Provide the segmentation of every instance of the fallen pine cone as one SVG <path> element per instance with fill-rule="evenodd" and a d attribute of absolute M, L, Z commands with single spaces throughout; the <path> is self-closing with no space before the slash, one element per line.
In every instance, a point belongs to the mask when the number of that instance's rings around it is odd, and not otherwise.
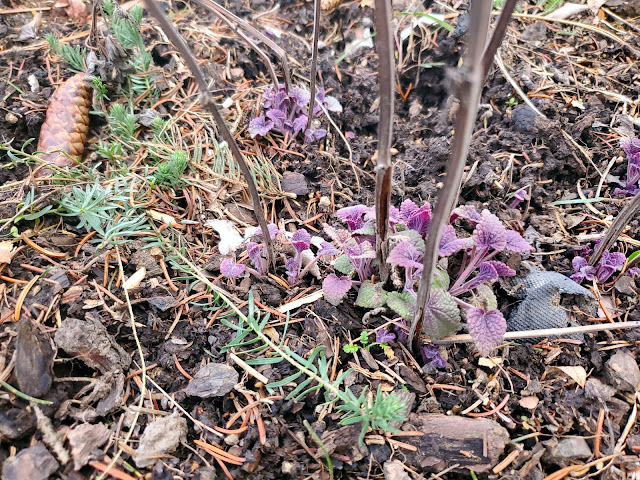
<path fill-rule="evenodd" d="M 45 121 L 41 129 L 37 150 L 45 152 L 59 149 L 74 157 L 81 157 L 85 148 L 85 143 L 89 127 L 89 113 L 92 99 L 91 88 L 84 83 L 84 73 L 78 73 L 63 83 L 53 95 L 48 108 Z M 59 166 L 67 166 L 73 164 L 72 160 L 60 152 L 42 153 L 41 159 Z M 40 169 L 35 176 L 47 175 L 48 171 Z"/>

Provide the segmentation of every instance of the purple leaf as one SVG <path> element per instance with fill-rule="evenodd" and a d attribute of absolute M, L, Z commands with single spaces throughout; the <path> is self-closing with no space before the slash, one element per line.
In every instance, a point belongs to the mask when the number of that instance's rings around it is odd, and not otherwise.
<path fill-rule="evenodd" d="M 497 309 L 486 311 L 480 308 L 471 307 L 466 312 L 469 331 L 475 342 L 477 349 L 482 356 L 486 356 L 498 345 L 502 342 L 507 328 L 506 322 L 501 312 Z"/>
<path fill-rule="evenodd" d="M 409 329 L 406 321 L 404 318 L 400 318 L 400 319 L 396 321 L 395 329 L 397 334 L 398 340 L 398 342 L 403 343 L 407 340 L 408 336 L 408 333 Z"/>
<path fill-rule="evenodd" d="M 261 275 L 265 274 L 267 270 L 267 263 L 266 259 L 262 256 L 262 252 L 259 244 L 252 242 L 248 242 L 246 247 L 248 256 L 254 267 Z"/>
<path fill-rule="evenodd" d="M 285 130 L 285 120 L 287 120 L 286 115 L 284 112 L 278 109 L 274 108 L 267 111 L 266 114 L 273 122 L 275 126 L 282 132 L 286 131 Z"/>
<path fill-rule="evenodd" d="M 502 262 L 498 261 L 492 261 L 483 262 L 489 264 L 496 270 L 496 271 L 499 276 L 504 276 L 508 277 L 515 276 L 516 272 L 508 266 Z"/>
<path fill-rule="evenodd" d="M 423 344 L 421 348 L 421 353 L 425 362 L 426 363 L 430 363 L 433 367 L 437 369 L 441 369 L 446 367 L 446 361 L 442 357 L 438 349 L 435 345 L 431 344 Z"/>
<path fill-rule="evenodd" d="M 489 283 L 498 280 L 499 276 L 496 270 L 490 262 L 484 262 L 480 265 L 478 274 L 472 279 L 468 281 L 461 287 L 462 291 L 466 291 L 471 290 L 485 283 Z"/>
<path fill-rule="evenodd" d="M 285 267 L 288 279 L 288 284 L 292 285 L 296 282 L 299 272 L 298 268 L 298 264 L 294 258 L 288 258 L 285 263 Z"/>
<path fill-rule="evenodd" d="M 326 96 L 324 102 L 324 104 L 327 110 L 331 112 L 335 112 L 339 113 L 343 111 L 342 106 L 338 100 L 334 97 L 330 96 Z"/>
<path fill-rule="evenodd" d="M 626 271 L 627 274 L 633 278 L 640 275 L 640 268 L 638 267 L 632 267 Z"/>
<path fill-rule="evenodd" d="M 225 277 L 230 278 L 235 278 L 241 275 L 245 272 L 245 265 L 241 264 L 237 264 L 232 258 L 226 258 L 221 262 L 220 267 L 220 271 Z"/>
<path fill-rule="evenodd" d="M 330 256 L 336 255 L 340 252 L 339 251 L 334 245 L 325 241 L 323 241 L 317 253 L 317 256 L 329 255 Z"/>
<path fill-rule="evenodd" d="M 628 161 L 627 168 L 627 188 L 632 187 L 640 180 L 640 139 L 629 137 L 631 138 L 623 138 L 620 143 L 621 147 L 625 153 Z"/>
<path fill-rule="evenodd" d="M 301 114 L 303 115 L 301 115 L 294 119 L 292 126 L 294 134 L 296 134 L 301 131 L 305 129 L 307 122 L 308 118 L 307 115 Z"/>
<path fill-rule="evenodd" d="M 402 241 L 395 246 L 389 254 L 386 262 L 404 268 L 414 268 L 421 269 L 422 265 L 421 261 L 423 254 L 416 249 L 410 241 Z"/>
<path fill-rule="evenodd" d="M 514 193 L 511 203 L 509 204 L 509 208 L 513 209 L 517 207 L 521 202 L 528 199 L 527 190 L 524 188 L 520 189 Z"/>
<path fill-rule="evenodd" d="M 289 98 L 295 102 L 299 107 L 306 107 L 310 100 L 310 92 L 305 89 L 298 87 L 294 87 L 289 90 Z"/>
<path fill-rule="evenodd" d="M 250 121 L 248 130 L 252 139 L 257 135 L 264 136 L 273 128 L 274 122 L 270 120 L 267 121 L 264 116 L 259 116 Z"/>
<path fill-rule="evenodd" d="M 431 207 L 429 203 L 427 203 L 416 210 L 412 211 L 407 221 L 407 225 L 410 229 L 418 231 L 423 237 L 426 235 L 431 218 Z"/>
<path fill-rule="evenodd" d="M 401 218 L 405 220 L 406 223 L 410 217 L 412 212 L 418 209 L 418 206 L 412 201 L 408 199 L 407 199 L 402 202 L 400 209 L 400 212 Z"/>
<path fill-rule="evenodd" d="M 390 205 L 389 210 L 389 223 L 392 229 L 396 224 L 400 223 L 400 214 L 399 210 L 395 207 Z M 375 220 L 375 213 L 373 216 L 373 220 Z"/>
<path fill-rule="evenodd" d="M 364 205 L 358 204 L 353 206 L 342 208 L 336 211 L 336 215 L 342 222 L 346 223 L 349 228 L 352 232 L 359 229 L 363 227 L 365 223 L 363 216 L 371 211 L 371 208 Z"/>
<path fill-rule="evenodd" d="M 439 255 L 443 257 L 449 256 L 453 254 L 462 249 L 466 248 L 469 243 L 469 239 L 458 239 L 455 232 L 455 228 L 451 225 L 446 225 L 444 226 L 439 248 Z"/>
<path fill-rule="evenodd" d="M 352 282 L 350 278 L 346 276 L 339 277 L 334 274 L 330 274 L 323 280 L 322 287 L 325 300 L 336 307 L 342 300 L 350 289 L 352 284 Z"/>
<path fill-rule="evenodd" d="M 388 330 L 384 328 L 380 328 L 376 333 L 376 342 L 381 343 L 387 343 L 391 342 L 395 340 L 395 334 L 387 331 Z"/>
<path fill-rule="evenodd" d="M 269 233 L 271 239 L 275 239 L 276 236 L 283 233 L 277 226 L 277 225 L 272 223 L 267 225 L 267 226 Z M 260 236 L 264 235 L 263 234 L 261 227 L 258 227 L 257 231 L 256 231 L 255 235 Z"/>
<path fill-rule="evenodd" d="M 571 278 L 575 281 L 579 283 L 585 280 L 592 281 L 594 277 L 596 272 L 596 267 L 590 266 L 585 258 L 580 256 L 576 256 L 572 261 L 572 265 L 574 269 L 574 274 L 571 275 Z"/>
<path fill-rule="evenodd" d="M 458 207 L 454 209 L 451 216 L 450 221 L 454 221 L 456 218 L 460 217 L 470 221 L 475 224 L 476 224 L 482 221 L 482 216 L 476 209 L 473 205 L 464 205 Z"/>
<path fill-rule="evenodd" d="M 483 210 L 482 215 L 482 219 L 476 226 L 472 235 L 473 240 L 476 247 L 479 251 L 487 251 L 492 250 L 501 251 L 505 249 L 508 237 L 506 228 L 498 218 L 487 210 Z"/>
<path fill-rule="evenodd" d="M 507 236 L 506 249 L 513 252 L 518 253 L 522 253 L 526 252 L 533 251 L 533 247 L 526 242 L 519 233 L 512 230 L 507 230 Z"/>
<path fill-rule="evenodd" d="M 335 242 L 341 246 L 348 241 L 351 237 L 350 232 L 344 229 L 337 229 L 327 224 L 324 224 L 323 227 L 324 232 Z"/>
<path fill-rule="evenodd" d="M 311 236 L 306 230 L 302 229 L 298 229 L 292 236 L 291 243 L 298 253 L 308 249 L 310 246 L 311 240 Z"/>
<path fill-rule="evenodd" d="M 311 143 L 315 141 L 319 140 L 325 137 L 327 132 L 323 129 L 319 129 L 313 130 L 307 129 L 305 132 L 305 143 Z"/>
<path fill-rule="evenodd" d="M 619 252 L 610 253 L 607 249 L 603 253 L 596 272 L 596 277 L 599 283 L 603 283 L 607 281 L 615 271 L 619 271 L 624 265 L 626 261 L 625 255 Z"/>

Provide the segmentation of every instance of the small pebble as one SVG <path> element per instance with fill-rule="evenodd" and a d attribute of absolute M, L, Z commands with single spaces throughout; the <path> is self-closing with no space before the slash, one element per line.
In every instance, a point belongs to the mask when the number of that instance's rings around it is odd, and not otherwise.
<path fill-rule="evenodd" d="M 5 121 L 6 121 L 10 124 L 15 124 L 18 122 L 19 118 L 14 114 L 10 112 L 5 115 Z"/>

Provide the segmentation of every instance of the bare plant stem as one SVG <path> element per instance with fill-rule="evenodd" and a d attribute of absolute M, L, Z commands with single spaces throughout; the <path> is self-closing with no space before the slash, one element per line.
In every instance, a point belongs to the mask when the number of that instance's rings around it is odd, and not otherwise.
<path fill-rule="evenodd" d="M 312 57 L 310 75 L 310 94 L 309 111 L 306 129 L 310 129 L 315 106 L 317 71 L 318 41 L 319 34 L 321 9 L 320 0 L 314 0 L 314 19 L 312 45 Z"/>
<path fill-rule="evenodd" d="M 431 282 L 438 257 L 438 251 L 443 227 L 450 217 L 451 210 L 456 202 L 469 149 L 484 80 L 482 66 L 482 56 L 486 40 L 492 5 L 490 1 L 480 0 L 472 0 L 471 5 L 471 25 L 464 65 L 465 71 L 459 85 L 457 95 L 460 101 L 460 107 L 457 113 L 451 160 L 448 165 L 445 183 L 439 195 L 432 219 L 429 226 L 429 234 L 426 240 L 423 268 L 417 300 L 416 311 L 407 340 L 416 352 L 418 350 L 424 319 L 425 311 L 431 288 Z"/>
<path fill-rule="evenodd" d="M 209 92 L 209 88 L 203 73 L 189 48 L 165 14 L 161 10 L 155 0 L 145 0 L 145 4 L 149 11 L 157 21 L 174 46 L 180 53 L 189 67 L 202 95 L 203 103 L 213 117 L 224 139 L 228 145 L 234 159 L 238 164 L 246 180 L 257 220 L 262 230 L 271 267 L 275 269 L 275 257 L 272 242 L 269 233 L 260 198 L 253 175 L 241 152 L 234 138 L 223 119 L 212 97 Z"/>
<path fill-rule="evenodd" d="M 482 63 L 483 79 L 486 79 L 487 76 L 495 55 L 503 40 L 508 25 L 512 17 L 513 11 L 518 0 L 506 0 L 499 18 L 493 31 L 489 43 L 484 52 Z"/>
<path fill-rule="evenodd" d="M 391 188 L 393 169 L 390 156 L 394 109 L 394 50 L 392 32 L 392 8 L 390 0 L 375 0 L 376 46 L 379 58 L 378 74 L 380 89 L 380 104 L 379 108 L 380 116 L 378 134 L 378 154 L 376 170 L 375 204 L 376 208 L 376 252 L 380 265 L 381 280 L 385 283 L 390 272 L 387 264 L 388 246 L 389 215 L 391 195 Z"/>
<path fill-rule="evenodd" d="M 589 260 L 589 265 L 594 266 L 600 259 L 604 251 L 608 249 L 618 238 L 626 226 L 640 210 L 640 194 L 636 194 L 632 199 L 615 218 Z"/>
<path fill-rule="evenodd" d="M 208 9 L 213 11 L 220 17 L 225 17 L 229 20 L 233 20 L 239 26 L 273 50 L 282 63 L 285 79 L 285 87 L 287 92 L 291 86 L 291 78 L 290 69 L 286 53 L 282 48 L 261 32 L 247 22 L 212 0 L 193 0 L 198 4 Z"/>

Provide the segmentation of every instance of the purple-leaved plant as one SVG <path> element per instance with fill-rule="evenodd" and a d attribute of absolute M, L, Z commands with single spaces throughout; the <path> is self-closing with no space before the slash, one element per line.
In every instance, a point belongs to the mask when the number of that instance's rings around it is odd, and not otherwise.
<path fill-rule="evenodd" d="M 583 281 L 591 282 L 595 279 L 599 283 L 605 283 L 616 271 L 620 271 L 625 264 L 626 258 L 624 254 L 619 252 L 610 252 L 606 249 L 602 255 L 600 260 L 597 266 L 590 266 L 586 258 L 582 256 L 578 256 L 574 257 L 572 264 L 574 271 L 570 278 L 579 283 Z"/>
<path fill-rule="evenodd" d="M 629 137 L 621 139 L 620 144 L 621 149 L 625 152 L 627 159 L 627 176 L 624 189 L 614 189 L 614 195 L 636 195 L 640 190 L 639 186 L 640 178 L 640 139 L 632 137 Z"/>
<path fill-rule="evenodd" d="M 439 248 L 439 255 L 443 258 L 462 252 L 462 264 L 452 285 L 446 271 L 438 269 L 433 279 L 433 287 L 425 319 L 425 331 L 431 337 L 440 337 L 454 333 L 460 326 L 460 307 L 465 312 L 470 331 L 481 353 L 486 354 L 501 342 L 507 323 L 497 307 L 486 311 L 475 305 L 496 303 L 495 296 L 484 285 L 490 285 L 501 277 L 515 275 L 515 271 L 494 257 L 503 252 L 525 253 L 533 249 L 517 232 L 508 229 L 498 218 L 487 210 L 480 212 L 470 206 L 456 208 L 451 219 L 464 218 L 474 226 L 472 236 L 458 239 L 454 225 L 445 225 Z M 374 284 L 371 279 L 379 273 L 375 258 L 374 235 L 375 215 L 373 209 L 359 204 L 336 211 L 336 215 L 347 228 L 339 228 L 325 225 L 324 230 L 341 254 L 334 262 L 334 267 L 342 276 L 330 275 L 322 282 L 326 299 L 334 304 L 339 304 L 352 287 L 359 291 L 355 305 L 367 308 L 389 307 L 406 321 L 412 317 L 422 270 L 423 249 L 431 218 L 430 204 L 420 206 L 406 199 L 399 209 L 392 208 L 389 215 L 391 248 L 387 260 L 392 266 L 392 281 L 399 291 L 385 291 L 382 283 Z"/>
<path fill-rule="evenodd" d="M 308 105 L 310 101 L 310 93 L 305 89 L 298 87 L 290 88 L 288 93 L 284 85 L 277 89 L 273 86 L 267 87 L 263 95 L 263 106 L 265 113 L 256 117 L 250 121 L 248 130 L 252 138 L 256 136 L 264 136 L 272 130 L 290 138 L 296 137 L 299 133 L 304 132 L 304 143 L 310 143 L 323 138 L 326 134 L 326 130 L 320 128 L 316 129 L 307 129 L 308 117 Z M 318 116 L 322 111 L 322 106 L 332 112 L 342 112 L 342 107 L 337 99 L 326 95 L 324 89 L 318 89 L 314 103 L 313 116 Z"/>

